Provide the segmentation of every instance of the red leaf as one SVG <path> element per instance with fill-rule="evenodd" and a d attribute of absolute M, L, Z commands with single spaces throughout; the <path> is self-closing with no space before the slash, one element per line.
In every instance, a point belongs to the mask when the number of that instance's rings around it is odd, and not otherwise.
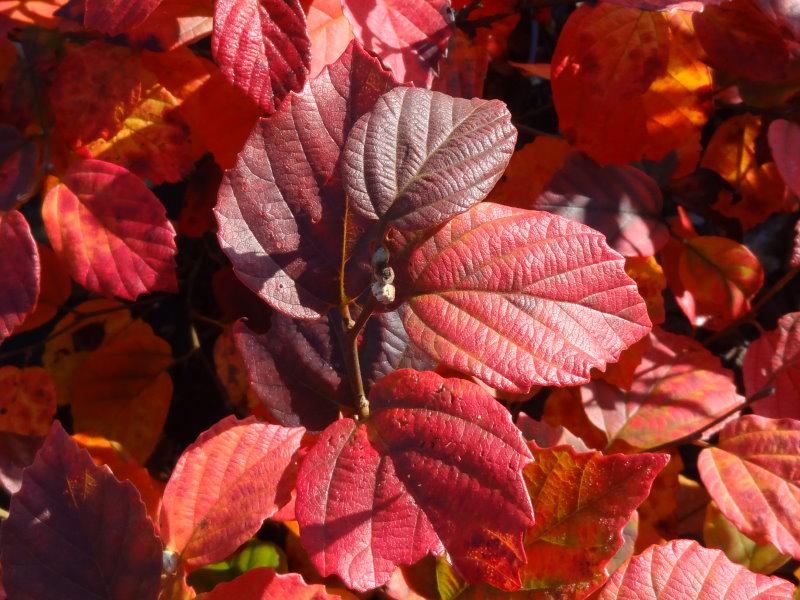
<path fill-rule="evenodd" d="M 516 141 L 516 130 L 511 124 L 511 116 L 502 101 L 466 100 L 427 90 L 401 87 L 382 95 L 370 112 L 361 117 L 351 130 L 344 151 L 342 167 L 343 184 L 351 207 L 363 216 L 402 229 L 419 229 L 436 226 L 483 199 L 499 179 L 508 163 Z M 387 136 L 397 142 L 386 144 Z"/>
<path fill-rule="evenodd" d="M 582 390 L 585 411 L 591 423 L 607 433 L 610 447 L 621 442 L 637 448 L 646 449 L 677 440 L 705 426 L 743 402 L 743 398 L 737 395 L 732 372 L 722 367 L 719 359 L 697 342 L 688 337 L 668 333 L 659 329 L 654 329 L 637 368 L 629 392 L 625 392 L 603 381 L 593 381 Z"/>
<path fill-rule="evenodd" d="M 583 225 L 548 213 L 518 209 L 482 202 L 431 233 L 411 253 L 408 263 L 408 283 L 398 281 L 400 290 L 407 286 L 408 302 L 401 313 L 411 340 L 442 364 L 475 376 L 494 388 L 515 392 L 527 392 L 535 385 L 568 385 L 588 381 L 591 368 L 601 368 L 618 358 L 621 351 L 645 335 L 650 326 L 645 305 L 631 279 L 624 273 L 624 259 L 606 245 L 603 235 Z"/>
<path fill-rule="evenodd" d="M 301 575 L 295 573 L 279 574 L 269 568 L 257 568 L 248 571 L 234 580 L 217 585 L 211 592 L 198 596 L 199 600 L 341 600 L 340 596 L 327 593 L 325 586 L 319 584 L 307 585 Z"/>
<path fill-rule="evenodd" d="M 352 27 L 356 39 L 370 52 L 376 55 L 400 82 L 413 84 L 418 87 L 430 87 L 436 72 L 437 65 L 453 32 L 448 15 L 449 3 L 445 0 L 376 0 L 372 2 L 363 2 L 359 0 L 343 0 L 343 9 Z"/>
<path fill-rule="evenodd" d="M 759 259 L 745 246 L 731 239 L 717 236 L 698 236 L 678 242 L 671 240 L 665 250 L 665 273 L 668 284 L 677 302 L 693 326 L 719 330 L 750 310 L 751 300 L 763 285 L 764 273 Z"/>
<path fill-rule="evenodd" d="M 161 4 L 162 0 L 71 0 L 55 14 L 79 20 L 85 28 L 102 32 L 111 35 L 123 34 L 141 23 Z"/>
<path fill-rule="evenodd" d="M 140 179 L 122 167 L 98 160 L 84 160 L 74 164 L 58 184 L 47 193 L 42 208 L 45 229 L 56 253 L 69 268 L 73 279 L 91 291 L 102 294 L 132 300 L 142 294 L 159 290 L 177 291 L 174 257 L 176 253 L 175 232 L 166 216 L 164 207 Z"/>
<path fill-rule="evenodd" d="M 0 343 L 16 329 L 35 308 L 40 286 L 40 264 L 36 245 L 28 224 L 21 212 L 13 210 L 5 213 L 0 212 L 0 287 Z"/>
<path fill-rule="evenodd" d="M 243 420 L 227 417 L 202 434 L 181 456 L 165 489 L 160 518 L 162 536 L 167 547 L 179 554 L 188 568 L 192 569 L 224 559 L 241 544 L 255 534 L 263 522 L 289 501 L 297 462 L 297 455 L 304 433 L 303 428 L 287 428 L 259 422 L 253 417 Z"/>
<path fill-rule="evenodd" d="M 697 542 L 689 540 L 674 540 L 664 544 L 651 547 L 618 570 L 597 597 L 597 600 L 647 599 L 672 600 L 776 600 L 792 600 L 794 587 L 787 580 L 753 573 L 727 559 L 722 551 L 703 548 Z"/>
<path fill-rule="evenodd" d="M 593 6 L 584 4 L 570 15 L 558 39 L 552 62 L 552 90 L 560 128 L 567 140 L 602 164 L 618 164 L 645 159 L 660 161 L 673 151 L 677 153 L 678 163 L 676 173 L 686 175 L 694 170 L 700 148 L 700 130 L 710 116 L 712 105 L 707 101 L 712 83 L 709 68 L 701 62 L 701 53 L 685 13 L 647 13 L 606 3 Z"/>
<path fill-rule="evenodd" d="M 570 447 L 542 449 L 531 443 L 534 462 L 525 468 L 524 475 L 534 508 L 535 524 L 526 532 L 525 541 L 527 563 L 522 572 L 523 588 L 539 590 L 555 598 L 583 597 L 598 587 L 608 577 L 605 567 L 623 544 L 623 529 L 641 503 L 646 499 L 655 478 L 669 461 L 668 454 L 604 455 L 599 452 L 578 453 Z"/>
<path fill-rule="evenodd" d="M 326 314 L 329 306 L 340 304 L 339 274 L 341 266 L 345 216 L 343 192 L 336 181 L 329 181 L 336 169 L 348 132 L 358 118 L 371 109 L 379 96 L 397 84 L 354 42 L 337 62 L 327 68 L 298 94 L 291 95 L 276 114 L 260 121 L 252 133 L 234 168 L 225 173 L 215 211 L 219 225 L 219 242 L 230 259 L 239 278 L 263 299 L 280 312 L 296 318 L 317 318 Z M 358 294 L 370 281 L 369 256 L 351 258 L 347 263 L 346 293 Z"/>
<path fill-rule="evenodd" d="M 800 148 L 800 125 L 783 119 L 777 119 L 770 124 L 768 131 L 768 140 L 773 159 L 784 181 L 794 194 L 800 196 Z"/>
<path fill-rule="evenodd" d="M 316 567 L 323 575 L 338 574 L 349 587 L 362 591 L 386 583 L 397 564 L 412 564 L 428 553 L 440 554 L 446 550 L 456 566 L 469 581 L 484 580 L 504 589 L 519 587 L 518 569 L 524 561 L 522 533 L 531 522 L 531 510 L 520 472 L 531 456 L 505 408 L 478 386 L 462 379 L 445 379 L 432 372 L 397 371 L 379 381 L 370 392 L 370 419 L 363 423 L 341 418 L 324 431 L 301 465 L 298 477 L 296 510 L 303 544 Z"/>
<path fill-rule="evenodd" d="M 33 463 L 24 473 L 20 490 L 12 497 L 8 519 L 3 523 L 0 551 L 5 589 L 11 598 L 52 598 L 56 589 L 58 598 L 81 600 L 92 598 L 115 600 L 137 600 L 156 597 L 159 591 L 161 567 L 161 545 L 146 514 L 138 493 L 131 483 L 117 481 L 108 468 L 95 466 L 88 453 L 79 448 L 56 421 Z"/>
<path fill-rule="evenodd" d="M 246 368 L 253 389 L 272 416 L 285 426 L 303 426 L 314 431 L 322 430 L 339 417 L 339 404 L 346 404 L 348 400 L 349 385 L 342 378 L 341 358 L 335 348 L 335 340 L 330 340 L 333 333 L 328 326 L 327 317 L 312 321 L 296 321 L 275 313 L 272 317 L 269 332 L 258 335 L 241 322 L 237 322 L 234 328 L 235 342 Z"/>
<path fill-rule="evenodd" d="M 782 35 L 781 28 L 757 7 L 757 3 L 749 0 L 733 0 L 717 6 L 711 5 L 692 17 L 698 39 L 706 53 L 709 64 L 734 76 L 757 81 L 782 80 L 788 76 L 791 64 L 793 42 Z"/>
<path fill-rule="evenodd" d="M 770 542 L 783 553 L 800 559 L 800 422 L 792 419 L 770 419 L 754 415 L 746 415 L 726 426 L 721 432 L 718 446 L 703 450 L 698 459 L 698 469 L 703 482 L 722 513 L 744 534 L 758 543 Z"/>
<path fill-rule="evenodd" d="M 669 229 L 661 218 L 662 204 L 662 195 L 657 183 L 642 171 L 630 166 L 613 166 L 601 167 L 585 155 L 575 154 L 568 157 L 563 167 L 555 175 L 543 192 L 534 202 L 532 208 L 546 211 L 581 222 L 605 234 L 609 245 L 625 256 L 652 256 L 669 241 Z"/>
<path fill-rule="evenodd" d="M 749 345 L 742 367 L 746 394 L 751 397 L 757 395 L 761 397 L 751 404 L 754 413 L 767 417 L 800 419 L 800 311 L 784 315 L 778 322 L 776 329 L 766 333 Z M 766 396 L 762 396 L 766 388 L 772 388 Z"/>
<path fill-rule="evenodd" d="M 306 29 L 305 15 L 299 0 L 216 0 L 214 10 L 214 25 L 212 39 L 212 52 L 223 73 L 233 84 L 244 92 L 267 112 L 274 112 L 291 91 L 298 91 L 303 87 L 310 65 L 310 43 Z"/>
<path fill-rule="evenodd" d="M 37 182 L 39 155 L 39 151 L 37 145 L 29 139 L 23 137 L 17 129 L 10 125 L 0 124 L 0 211 L 9 211 L 27 199 L 35 192 L 34 187 Z"/>

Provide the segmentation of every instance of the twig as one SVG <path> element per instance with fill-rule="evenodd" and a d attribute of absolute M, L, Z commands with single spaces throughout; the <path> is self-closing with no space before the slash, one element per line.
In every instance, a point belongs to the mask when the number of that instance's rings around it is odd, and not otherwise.
<path fill-rule="evenodd" d="M 355 397 L 356 403 L 355 407 L 359 420 L 366 420 L 369 416 L 369 403 L 366 397 L 360 365 L 358 346 L 358 336 L 375 310 L 376 302 L 374 296 L 370 295 L 369 299 L 355 322 L 351 320 L 347 325 L 345 336 L 345 356 L 349 373 L 349 378 Z"/>

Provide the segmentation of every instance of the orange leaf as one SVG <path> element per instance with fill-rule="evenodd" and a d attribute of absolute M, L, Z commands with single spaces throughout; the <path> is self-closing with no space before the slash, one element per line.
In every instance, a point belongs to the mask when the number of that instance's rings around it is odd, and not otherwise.
<path fill-rule="evenodd" d="M 155 73 L 144 64 L 140 54 L 132 50 L 95 41 L 83 46 L 69 46 L 64 60 L 59 64 L 50 92 L 50 100 L 58 130 L 67 146 L 81 156 L 113 162 L 154 183 L 179 181 L 189 173 L 195 160 L 202 154 L 202 150 L 190 134 L 189 126 L 175 109 L 182 101 L 159 82 Z"/>
<path fill-rule="evenodd" d="M 765 220 L 773 213 L 792 210 L 794 207 L 789 198 L 789 193 L 774 162 L 759 163 L 756 157 L 756 140 L 761 130 L 761 117 L 747 113 L 733 117 L 724 122 L 714 133 L 702 159 L 701 166 L 716 172 L 731 185 L 738 196 L 734 197 L 725 192 L 714 205 L 715 210 L 727 216 L 739 219 L 744 227 L 748 229 Z"/>
<path fill-rule="evenodd" d="M 634 257 L 626 257 L 625 271 L 637 284 L 638 291 L 645 301 L 651 321 L 655 325 L 663 323 L 665 319 L 665 313 L 662 293 L 666 286 L 666 281 L 662 267 L 654 257 Z"/>
<path fill-rule="evenodd" d="M 711 109 L 705 97 L 710 90 L 711 80 L 709 69 L 699 60 L 700 52 L 691 29 L 690 14 L 682 11 L 668 13 L 651 13 L 602 3 L 594 7 L 585 4 L 571 15 L 558 41 L 552 64 L 553 96 L 561 128 L 567 138 L 601 164 L 619 164 L 643 159 L 660 160 L 674 150 L 678 157 L 678 174 L 685 174 L 693 170 L 699 151 L 699 133 Z"/>
<path fill-rule="evenodd" d="M 539 136 L 515 152 L 512 156 L 508 166 L 500 180 L 487 198 L 488 201 L 520 208 L 530 208 L 572 151 L 570 146 L 564 139 L 546 136 Z"/>
<path fill-rule="evenodd" d="M 15 26 L 30 24 L 47 28 L 54 28 L 58 26 L 59 20 L 54 14 L 60 7 L 66 4 L 68 0 L 0 0 L 0 21 L 7 20 Z"/>
<path fill-rule="evenodd" d="M 203 146 L 213 153 L 218 164 L 224 169 L 232 168 L 236 156 L 243 146 L 262 110 L 226 79 L 215 64 L 208 60 L 194 55 L 186 46 L 167 53 L 143 53 L 143 65 L 157 75 L 159 80 L 168 90 L 182 101 L 176 112 L 189 126 L 193 134 Z"/>
<path fill-rule="evenodd" d="M 22 369 L 12 366 L 2 366 L 0 370 L 0 430 L 24 435 L 43 436 L 47 434 L 56 411 L 56 399 L 53 381 L 44 369 L 37 367 Z"/>
<path fill-rule="evenodd" d="M 727 238 L 712 236 L 698 236 L 679 242 L 671 240 L 665 250 L 665 272 L 668 284 L 679 305 L 693 326 L 719 330 L 748 311 L 753 297 L 763 285 L 764 273 L 758 258 L 745 246 Z"/>
<path fill-rule="evenodd" d="M 150 326 L 141 321 L 135 321 L 123 333 L 88 354 L 71 378 L 72 412 L 74 427 L 77 432 L 97 434 L 120 443 L 139 462 L 145 462 L 156 446 L 166 418 L 172 395 L 172 381 L 166 369 L 173 363 L 170 345 L 154 334 Z"/>
<path fill-rule="evenodd" d="M 523 469 L 523 474 L 534 508 L 536 523 L 526 532 L 525 543 L 527 562 L 521 573 L 524 588 L 538 590 L 554 598 L 583 597 L 598 587 L 607 577 L 605 566 L 623 544 L 622 531 L 638 505 L 647 498 L 654 479 L 669 461 L 669 454 L 605 455 L 599 452 L 579 453 L 569 446 L 541 449 L 530 443 L 535 461 Z"/>
<path fill-rule="evenodd" d="M 46 342 L 43 357 L 43 364 L 54 380 L 59 405 L 71 404 L 72 399 L 70 381 L 74 373 L 81 365 L 90 351 L 97 349 L 102 343 L 107 342 L 124 333 L 133 321 L 129 311 L 122 303 L 113 300 L 100 299 L 84 302 L 76 307 L 56 324 L 54 331 L 56 335 Z"/>

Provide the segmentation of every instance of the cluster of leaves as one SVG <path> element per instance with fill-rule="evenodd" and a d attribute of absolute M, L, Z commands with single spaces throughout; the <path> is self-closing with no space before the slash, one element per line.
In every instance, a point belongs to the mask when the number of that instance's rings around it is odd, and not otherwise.
<path fill-rule="evenodd" d="M 671 3 L 667 0 L 614 0 L 592 4 L 527 0 L 72 0 L 11 0 L 0 4 L 0 486 L 4 501 L 0 538 L 1 598 L 217 599 L 390 598 L 397 600 L 688 598 L 792 599 L 800 558 L 800 317 L 796 276 L 800 269 L 800 11 L 792 1 L 746 0 Z"/>

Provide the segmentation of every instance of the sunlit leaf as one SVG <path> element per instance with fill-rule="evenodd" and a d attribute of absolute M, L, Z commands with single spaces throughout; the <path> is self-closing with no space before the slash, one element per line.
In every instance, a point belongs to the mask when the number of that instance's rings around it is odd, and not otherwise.
<path fill-rule="evenodd" d="M 5 591 L 13 598 L 52 598 L 54 591 L 63 600 L 84 600 L 91 598 L 114 600 L 137 600 L 156 597 L 159 589 L 161 566 L 161 545 L 145 512 L 145 508 L 132 484 L 118 481 L 107 468 L 94 465 L 87 452 L 83 450 L 55 423 L 32 465 L 24 472 L 21 489 L 12 497 L 8 518 L 3 523 L 0 550 Z"/>
<path fill-rule="evenodd" d="M 637 507 L 647 496 L 656 474 L 668 463 L 669 456 L 664 454 L 611 455 L 606 456 L 599 452 L 579 453 L 568 447 L 542 449 L 530 444 L 535 461 L 526 467 L 523 473 L 533 503 L 536 522 L 525 534 L 527 563 L 522 572 L 522 588 L 542 590 L 543 597 L 582 597 L 598 587 L 607 577 L 605 566 L 623 544 L 622 531 Z"/>
<path fill-rule="evenodd" d="M 711 110 L 707 97 L 711 89 L 711 77 L 708 67 L 700 61 L 701 53 L 691 29 L 690 14 L 679 11 L 671 13 L 644 13 L 635 9 L 602 3 L 596 6 L 583 5 L 571 15 L 559 38 L 552 64 L 553 95 L 561 129 L 569 140 L 600 164 L 619 164 L 643 159 L 660 160 L 673 151 L 677 153 L 678 173 L 687 174 L 693 170 L 699 154 L 699 133 Z M 628 38 L 635 46 L 626 52 Z"/>
<path fill-rule="evenodd" d="M 255 534 L 263 522 L 289 501 L 298 459 L 297 455 L 304 433 L 303 428 L 288 428 L 259 422 L 253 417 L 241 421 L 234 417 L 227 417 L 202 434 L 181 456 L 165 489 L 160 518 L 162 537 L 167 547 L 179 554 L 185 565 L 192 569 L 221 560 L 229 555 L 241 544 Z"/>
<path fill-rule="evenodd" d="M 226 172 L 215 210 L 219 227 L 220 245 L 230 259 L 238 276 L 246 285 L 277 310 L 295 318 L 317 318 L 326 314 L 330 305 L 340 305 L 343 295 L 358 295 L 370 282 L 369 253 L 364 249 L 347 260 L 345 285 L 341 285 L 342 249 L 358 242 L 359 232 L 348 217 L 348 238 L 344 240 L 345 224 L 344 194 L 334 176 L 348 132 L 359 117 L 371 109 L 379 96 L 396 85 L 388 74 L 356 44 L 351 44 L 343 55 L 306 86 L 301 93 L 290 96 L 277 113 L 260 121 L 252 133 L 234 168 Z"/>
<path fill-rule="evenodd" d="M 380 380 L 370 391 L 370 419 L 364 423 L 342 418 L 326 429 L 304 459 L 298 475 L 297 515 L 303 544 L 316 568 L 324 575 L 337 573 L 350 588 L 364 591 L 386 582 L 397 564 L 412 564 L 428 553 L 441 554 L 445 549 L 457 568 L 469 581 L 484 580 L 504 589 L 519 587 L 518 571 L 523 562 L 522 532 L 531 522 L 531 510 L 520 469 L 530 461 L 530 454 L 506 410 L 478 386 L 462 379 L 445 379 L 434 373 L 399 370 Z"/>
<path fill-rule="evenodd" d="M 632 256 L 634 257 L 626 257 L 625 268 L 626 273 L 636 282 L 638 291 L 645 301 L 651 322 L 655 325 L 663 323 L 665 319 L 663 292 L 666 287 L 666 280 L 663 269 L 654 256 L 644 257 Z"/>
<path fill-rule="evenodd" d="M 760 397 L 752 403 L 753 412 L 759 415 L 774 418 L 789 418 L 800 419 L 800 312 L 785 314 L 778 322 L 776 329 L 765 333 L 748 347 L 742 367 L 746 394 Z"/>
<path fill-rule="evenodd" d="M 764 273 L 759 260 L 747 247 L 729 238 L 717 236 L 697 236 L 679 241 L 670 241 L 665 251 L 665 273 L 668 284 L 678 304 L 693 326 L 718 330 L 747 313 L 751 305 L 751 300 L 763 285 Z"/>
<path fill-rule="evenodd" d="M 309 70 L 310 58 L 310 43 L 306 28 L 305 16 L 299 0 L 216 0 L 214 7 L 214 23 L 212 39 L 212 52 L 224 75 L 265 111 L 274 112 L 291 91 L 298 91 L 302 88 Z"/>
<path fill-rule="evenodd" d="M 174 258 L 176 253 L 175 232 L 167 218 L 165 208 L 140 179 L 122 167 L 104 161 L 87 160 L 76 163 L 46 195 L 42 209 L 44 224 L 48 237 L 60 259 L 67 265 L 74 280 L 91 291 L 132 300 L 144 293 L 160 290 L 175 291 L 177 287 Z"/>
<path fill-rule="evenodd" d="M 412 84 L 418 87 L 430 87 L 439 61 L 453 32 L 448 17 L 448 2 L 444 0 L 378 0 L 368 3 L 352 0 L 343 0 L 342 5 L 356 38 L 366 50 L 377 56 L 399 82 Z"/>
<path fill-rule="evenodd" d="M 77 443 L 88 451 L 95 464 L 108 466 L 116 478 L 122 481 L 130 481 L 136 488 L 146 507 L 147 513 L 151 520 L 156 521 L 164 488 L 164 484 L 154 479 L 143 466 L 125 451 L 120 445 L 105 438 L 83 434 L 74 434 L 73 438 Z"/>
<path fill-rule="evenodd" d="M 717 446 L 702 451 L 698 459 L 698 468 L 703 482 L 721 511 L 741 532 L 758 543 L 771 542 L 780 552 L 796 557 L 800 556 L 800 445 L 800 421 L 789 419 L 771 419 L 754 415 L 746 415 L 723 428 Z"/>
<path fill-rule="evenodd" d="M 132 45 L 156 51 L 168 51 L 196 41 L 211 34 L 213 25 L 213 0 L 162 0 L 159 6 L 142 22 L 128 31 L 124 37 Z"/>
<path fill-rule="evenodd" d="M 598 595 L 596 600 L 621 600 L 625 598 L 658 598 L 664 600 L 703 600 L 712 598 L 720 600 L 792 600 L 793 587 L 787 580 L 753 573 L 740 566 L 730 562 L 720 550 L 709 550 L 690 540 L 675 540 L 664 544 L 651 547 L 618 570 Z"/>
<path fill-rule="evenodd" d="M 143 65 L 157 76 L 159 83 L 181 101 L 173 113 L 188 125 L 195 142 L 212 152 L 217 163 L 223 168 L 233 167 L 236 156 L 243 147 L 262 110 L 242 91 L 227 80 L 217 65 L 185 48 L 180 48 L 167 53 L 143 53 Z M 216 185 L 206 193 L 213 193 L 220 187 Z"/>
<path fill-rule="evenodd" d="M 737 394 L 732 372 L 722 367 L 719 359 L 697 342 L 690 338 L 655 329 L 636 369 L 630 391 L 626 392 L 602 381 L 594 381 L 582 388 L 582 396 L 586 413 L 592 423 L 607 434 L 609 446 L 625 444 L 641 449 L 646 449 L 677 440 L 707 425 L 742 403 L 743 399 Z"/>
<path fill-rule="evenodd" d="M 756 157 L 756 140 L 761 129 L 761 117 L 749 113 L 730 118 L 715 131 L 705 151 L 701 165 L 716 172 L 731 185 L 737 197 L 723 196 L 714 205 L 715 209 L 725 215 L 739 219 L 745 228 L 749 228 L 763 221 L 774 212 L 788 211 L 792 206 L 788 200 L 786 187 L 774 162 L 761 163 Z"/>
<path fill-rule="evenodd" d="M 515 209 L 483 201 L 425 236 L 409 257 L 404 291 L 408 302 L 400 311 L 411 340 L 443 365 L 477 377 L 492 387 L 513 392 L 527 392 L 535 385 L 566 385 L 587 382 L 591 368 L 601 368 L 618 358 L 621 351 L 645 335 L 650 325 L 644 304 L 632 280 L 624 273 L 622 257 L 607 246 L 603 235 L 583 225 L 548 213 Z"/>
<path fill-rule="evenodd" d="M 311 46 L 310 52 L 311 56 L 309 71 L 309 77 L 313 78 L 317 76 L 326 65 L 334 63 L 342 54 L 350 43 L 354 36 L 349 22 L 344 14 L 341 0 L 312 0 L 307 10 L 307 25 Z"/>
<path fill-rule="evenodd" d="M 125 48 L 96 41 L 84 46 L 69 46 L 66 56 L 59 64 L 49 95 L 59 133 L 68 147 L 82 157 L 99 159 L 117 164 L 156 183 L 179 181 L 189 173 L 193 163 L 202 153 L 197 141 L 190 135 L 189 126 L 175 109 L 182 101 L 159 82 L 151 66 L 144 64 L 141 53 Z M 104 93 L 96 93 L 97 86 L 102 86 Z"/>
<path fill-rule="evenodd" d="M 466 100 L 427 90 L 399 87 L 383 95 L 370 111 L 354 124 L 344 149 L 342 168 L 343 183 L 350 207 L 365 217 L 403 229 L 418 229 L 434 227 L 483 199 L 498 180 L 509 160 L 516 140 L 516 131 L 510 122 L 511 116 L 502 102 L 477 99 Z M 387 135 L 395 139 L 395 144 L 385 144 Z"/>

